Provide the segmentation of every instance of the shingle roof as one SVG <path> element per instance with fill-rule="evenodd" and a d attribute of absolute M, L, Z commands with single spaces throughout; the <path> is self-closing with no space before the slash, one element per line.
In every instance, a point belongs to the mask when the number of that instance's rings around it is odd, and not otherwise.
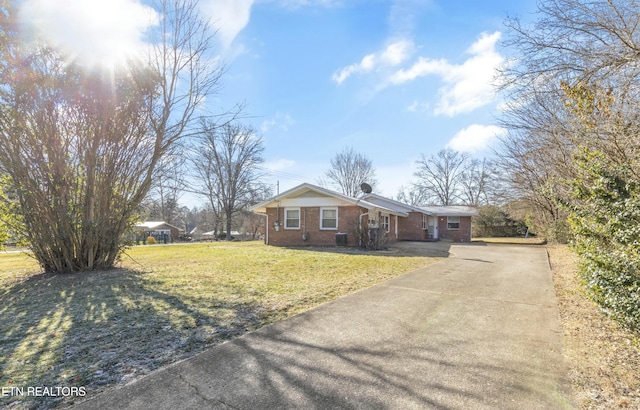
<path fill-rule="evenodd" d="M 365 199 L 352 197 L 321 187 L 308 183 L 304 183 L 249 208 L 252 212 L 262 213 L 266 212 L 266 208 L 276 206 L 278 201 L 298 195 L 306 191 L 313 191 L 336 198 L 351 204 L 370 210 L 376 209 L 406 217 L 408 212 L 371 202 Z"/>

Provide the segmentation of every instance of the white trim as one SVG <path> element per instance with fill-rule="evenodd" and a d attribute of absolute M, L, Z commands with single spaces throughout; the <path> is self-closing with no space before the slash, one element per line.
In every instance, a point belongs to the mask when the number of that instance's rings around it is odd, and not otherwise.
<path fill-rule="evenodd" d="M 387 233 L 391 232 L 390 231 L 390 225 L 391 219 L 389 214 L 387 213 L 380 212 L 379 219 L 381 219 L 380 224 L 384 228 L 386 228 L 385 231 Z"/>
<path fill-rule="evenodd" d="M 288 208 L 284 208 L 284 229 L 291 230 L 300 230 L 301 228 L 301 209 L 297 207 L 292 207 Z M 287 226 L 288 219 L 287 214 L 290 211 L 297 211 L 298 213 L 298 219 L 297 217 L 298 222 L 298 226 L 296 227 L 291 227 Z"/>
<path fill-rule="evenodd" d="M 398 226 L 398 215 L 395 215 L 395 226 L 394 228 L 396 241 L 399 237 Z"/>
<path fill-rule="evenodd" d="M 447 230 L 459 230 L 460 228 L 461 219 L 460 216 L 447 216 Z M 450 225 L 451 223 L 455 224 L 455 223 L 459 224 L 457 228 L 451 228 Z M 454 220 L 457 219 L 457 222 Z"/>
<path fill-rule="evenodd" d="M 338 207 L 321 207 L 320 209 L 319 222 L 319 229 L 322 230 L 338 230 L 338 220 L 339 222 L 338 215 Z M 335 216 L 336 226 L 334 227 L 323 227 L 323 212 L 326 210 L 334 210 L 335 212 Z"/>

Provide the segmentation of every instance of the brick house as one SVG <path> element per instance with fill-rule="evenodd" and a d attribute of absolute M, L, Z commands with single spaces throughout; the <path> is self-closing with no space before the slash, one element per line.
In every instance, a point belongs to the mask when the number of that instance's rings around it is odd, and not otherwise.
<path fill-rule="evenodd" d="M 304 183 L 252 207 L 252 211 L 266 216 L 265 244 L 283 246 L 312 245 L 320 246 L 335 245 L 358 246 L 361 232 L 374 228 L 383 234 L 388 242 L 400 240 L 433 240 L 444 239 L 459 242 L 471 241 L 471 217 L 478 214 L 472 207 L 415 207 L 374 194 L 367 194 L 360 198 L 353 198 L 312 184 Z"/>
<path fill-rule="evenodd" d="M 162 221 L 144 221 L 136 224 L 135 227 L 136 236 L 141 240 L 150 236 L 154 237 L 156 241 L 164 242 L 165 243 L 172 242 L 178 238 L 180 233 L 180 228 Z"/>

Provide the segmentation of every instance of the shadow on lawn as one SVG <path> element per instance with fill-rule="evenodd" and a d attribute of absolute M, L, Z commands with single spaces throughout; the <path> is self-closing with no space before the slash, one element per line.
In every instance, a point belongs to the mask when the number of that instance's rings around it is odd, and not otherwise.
<path fill-rule="evenodd" d="M 299 316 L 286 324 L 270 326 L 199 355 L 196 360 L 187 361 L 143 381 L 138 385 L 105 395 L 81 404 L 78 409 L 109 408 L 136 409 L 142 402 L 151 409 L 180 404 L 187 408 L 202 408 L 215 404 L 243 409 L 262 408 L 346 409 L 365 408 L 381 409 L 394 408 L 504 408 L 507 397 L 513 401 L 507 408 L 516 408 L 520 404 L 516 399 L 545 408 L 559 408 L 559 399 L 548 374 L 544 367 L 531 366 L 526 357 L 497 353 L 484 359 L 473 354 L 461 354 L 477 349 L 476 341 L 450 334 L 430 335 L 420 325 L 401 327 L 406 330 L 400 334 L 370 331 L 366 338 L 354 337 L 355 332 L 334 321 L 341 316 L 322 313 L 322 321 L 309 315 Z M 172 395 L 160 394 L 160 389 L 170 390 Z M 377 319 L 369 319 L 373 328 Z"/>
<path fill-rule="evenodd" d="M 205 302 L 195 293 L 188 295 L 175 295 L 166 291 L 146 273 L 120 269 L 65 275 L 40 274 L 2 290 L 0 299 L 0 387 L 24 389 L 24 395 L 0 397 L 0 407 L 13 404 L 12 408 L 50 408 L 63 403 L 72 403 L 75 399 L 56 397 L 27 397 L 28 387 L 85 387 L 88 396 L 106 387 L 124 383 L 159 367 L 193 355 L 204 348 L 258 327 L 263 321 L 259 316 L 260 306 L 231 298 L 224 300 L 209 296 Z M 203 311 L 203 306 L 212 307 Z"/>
<path fill-rule="evenodd" d="M 453 243 L 446 241 L 437 241 L 433 242 L 423 241 L 399 241 L 391 244 L 387 250 L 368 250 L 363 248 L 357 247 L 321 246 L 291 246 L 286 248 L 290 249 L 314 252 L 324 252 L 351 255 L 364 255 L 379 256 L 402 257 L 448 257 L 450 254 L 450 249 Z M 466 243 L 460 244 L 456 243 L 456 245 L 467 246 L 485 246 L 484 244 L 476 243 Z"/>

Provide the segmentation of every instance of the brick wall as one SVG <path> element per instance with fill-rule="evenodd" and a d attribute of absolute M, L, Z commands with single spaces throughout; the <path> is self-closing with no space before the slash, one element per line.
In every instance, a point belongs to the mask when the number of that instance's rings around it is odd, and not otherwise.
<path fill-rule="evenodd" d="M 281 246 L 336 246 L 336 233 L 347 233 L 347 246 L 358 246 L 358 241 L 356 228 L 361 213 L 366 213 L 366 209 L 355 206 L 340 206 L 338 210 L 338 230 L 320 230 L 320 207 L 300 207 L 300 229 L 284 229 L 284 207 L 279 208 L 279 216 L 276 216 L 277 208 L 268 208 L 268 239 L 270 245 Z M 457 242 L 468 242 L 471 238 L 471 217 L 460 217 L 460 229 L 448 229 L 447 216 L 438 216 L 438 233 L 439 239 Z M 411 212 L 408 217 L 398 217 L 398 240 L 425 240 L 425 232 L 422 228 L 422 214 L 417 212 Z M 396 241 L 395 228 L 396 217 L 392 215 L 390 219 L 390 231 L 388 235 L 389 242 Z M 273 224 L 278 219 L 281 224 L 279 231 L 275 231 Z M 362 218 L 363 227 L 367 227 L 367 216 Z M 306 234 L 306 239 L 303 239 L 303 234 Z"/>
<path fill-rule="evenodd" d="M 335 246 L 336 242 L 336 233 L 347 233 L 347 246 L 358 246 L 357 239 L 356 228 L 360 213 L 366 210 L 355 206 L 350 206 L 346 207 L 338 207 L 338 226 L 337 230 L 320 230 L 320 207 L 300 207 L 300 229 L 284 229 L 284 208 L 279 208 L 279 215 L 277 215 L 278 208 L 267 208 L 268 222 L 268 240 L 270 245 L 281 246 Z M 281 224 L 279 231 L 276 231 L 273 225 L 275 220 L 279 220 Z M 306 233 L 306 239 L 302 238 Z"/>
<path fill-rule="evenodd" d="M 408 217 L 398 217 L 398 240 L 424 240 L 426 236 L 425 237 L 425 232 L 422 227 L 423 221 L 423 214 L 416 212 L 410 212 Z"/>
<path fill-rule="evenodd" d="M 471 217 L 460 217 L 460 226 L 458 230 L 453 229 L 453 230 L 448 229 L 447 216 L 438 216 L 438 233 L 439 239 L 446 240 L 450 240 L 454 242 L 469 242 L 471 239 Z"/>

